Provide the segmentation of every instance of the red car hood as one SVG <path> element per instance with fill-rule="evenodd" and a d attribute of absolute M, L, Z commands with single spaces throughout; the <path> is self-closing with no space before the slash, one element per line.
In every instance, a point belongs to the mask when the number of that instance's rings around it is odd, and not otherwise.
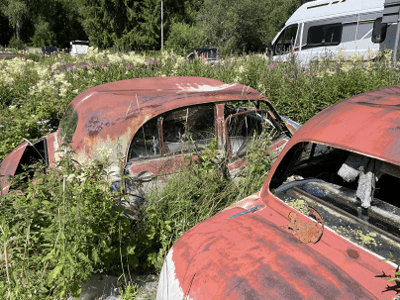
<path fill-rule="evenodd" d="M 187 299 L 339 299 L 375 299 L 377 298 L 333 262 L 281 228 L 264 218 L 252 213 L 244 215 L 228 220 L 229 217 L 244 210 L 235 208 L 223 212 L 194 227 L 178 240 L 173 247 L 171 258 L 175 269 L 175 277 L 179 282 L 180 287 Z"/>

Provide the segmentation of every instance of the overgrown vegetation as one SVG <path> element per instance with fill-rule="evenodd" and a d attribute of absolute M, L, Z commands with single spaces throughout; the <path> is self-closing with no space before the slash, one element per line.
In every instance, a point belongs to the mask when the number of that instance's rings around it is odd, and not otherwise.
<path fill-rule="evenodd" d="M 66 298 L 67 294 L 79 295 L 81 283 L 87 281 L 93 273 L 100 273 L 106 270 L 111 270 L 114 263 L 119 261 L 118 240 L 126 238 L 130 235 L 129 220 L 120 218 L 122 211 L 114 206 L 117 195 L 110 192 L 108 175 L 105 171 L 107 158 L 94 161 L 84 166 L 76 163 L 73 159 L 73 153 L 67 149 L 57 168 L 46 170 L 40 164 L 34 167 L 35 175 L 32 181 L 22 174 L 15 178 L 13 185 L 18 187 L 18 192 L 12 192 L 0 198 L 0 228 L 1 232 L 0 239 L 1 248 L 0 255 L 0 294 L 6 299 L 41 299 L 46 298 L 59 299 Z"/>
<path fill-rule="evenodd" d="M 57 168 L 49 170 L 37 167 L 35 180 L 21 182 L 22 178 L 16 178 L 20 192 L 0 196 L 0 227 L 0 293 L 8 298 L 57 299 L 79 294 L 80 285 L 93 273 L 106 272 L 121 275 L 122 280 L 137 272 L 157 272 L 169 247 L 188 229 L 224 208 L 231 203 L 259 190 L 271 165 L 271 161 L 266 154 L 269 140 L 267 136 L 261 136 L 256 139 L 247 155 L 248 164 L 240 180 L 231 183 L 223 166 L 225 162 L 216 152 L 215 144 L 195 154 L 200 158 L 196 161 L 186 158 L 186 169 L 170 178 L 164 188 L 148 197 L 140 212 L 138 222 L 132 223 L 121 217 L 121 211 L 114 206 L 121 195 L 110 193 L 106 167 L 109 162 L 106 156 L 85 166 L 74 163 L 72 151 L 66 151 Z M 280 112 L 302 123 L 324 108 L 342 99 L 365 91 L 400 83 L 399 70 L 390 63 L 390 53 L 386 53 L 374 61 L 362 62 L 356 57 L 344 63 L 339 56 L 336 61 L 325 60 L 313 63 L 307 68 L 297 63 L 295 55 L 288 63 L 274 63 L 259 55 L 225 57 L 220 65 L 211 66 L 198 59 L 191 63 L 172 52 L 145 54 L 100 52 L 93 48 L 87 57 L 74 58 L 63 54 L 48 58 L 33 56 L 27 59 L 0 60 L 0 160 L 25 139 L 33 140 L 55 130 L 67 106 L 76 95 L 91 87 L 108 82 L 131 78 L 155 76 L 201 76 L 213 78 L 229 83 L 236 82 L 248 85 L 265 94 Z M 95 63 L 84 69 L 63 70 L 67 64 L 78 64 L 83 60 Z M 138 290 L 132 286 L 128 291 L 134 296 Z"/>

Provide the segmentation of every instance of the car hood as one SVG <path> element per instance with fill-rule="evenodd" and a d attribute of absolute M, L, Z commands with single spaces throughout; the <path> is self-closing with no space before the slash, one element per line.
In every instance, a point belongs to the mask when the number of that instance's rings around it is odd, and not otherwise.
<path fill-rule="evenodd" d="M 174 300 L 189 296 L 184 299 L 376 299 L 370 292 L 330 260 L 317 252 L 311 247 L 264 218 L 252 213 L 229 219 L 227 218 L 244 210 L 235 208 L 223 212 L 197 225 L 190 230 L 177 241 L 168 255 L 163 268 L 158 293 L 158 299 L 163 299 L 161 295 L 165 295 L 165 281 L 168 276 L 168 289 L 174 293 Z M 171 272 L 175 277 L 171 282 Z M 164 277 L 166 268 L 169 274 Z M 170 297 L 172 292 L 167 292 Z"/>

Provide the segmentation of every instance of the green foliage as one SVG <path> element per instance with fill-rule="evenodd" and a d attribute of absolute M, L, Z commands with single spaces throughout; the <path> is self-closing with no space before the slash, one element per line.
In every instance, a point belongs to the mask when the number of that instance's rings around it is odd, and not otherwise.
<path fill-rule="evenodd" d="M 396 270 L 393 270 L 393 274 L 395 276 L 387 281 L 387 282 L 398 281 L 400 281 L 400 273 L 399 268 L 400 258 L 397 258 L 397 259 L 393 257 L 392 253 L 390 253 L 390 258 L 382 259 L 380 260 L 383 261 L 390 261 L 396 264 L 397 264 L 397 266 Z M 391 277 L 390 274 L 389 277 Z"/>
<path fill-rule="evenodd" d="M 27 15 L 29 11 L 29 8 L 25 0 L 3 0 L 0 4 L 0 9 L 3 13 L 9 20 L 10 23 L 15 30 L 16 34 L 16 37 L 19 41 L 20 37 L 20 29 L 22 25 L 25 15 Z"/>
<path fill-rule="evenodd" d="M 31 39 L 33 46 L 37 47 L 41 47 L 47 45 L 54 45 L 56 40 L 56 36 L 54 32 L 50 29 L 50 23 L 45 21 L 41 19 L 40 20 L 36 25 L 35 23 L 35 33 L 33 37 Z"/>
<path fill-rule="evenodd" d="M 21 50 L 25 49 L 25 45 L 22 40 L 18 39 L 14 36 L 9 40 L 8 47 L 17 50 Z"/>
<path fill-rule="evenodd" d="M 271 138 L 270 134 L 266 129 L 260 134 L 262 135 L 254 137 L 254 138 L 249 145 L 249 149 L 247 152 L 245 157 L 246 165 L 240 178 L 236 183 L 238 191 L 237 200 L 240 200 L 260 190 L 268 174 L 273 162 L 272 160 L 273 154 L 269 147 L 271 144 Z"/>
<path fill-rule="evenodd" d="M 37 173 L 37 180 L 19 184 L 22 194 L 11 193 L 0 198 L 1 211 L 0 224 L 5 232 L 0 235 L 1 246 L 6 243 L 7 251 L 11 253 L 8 271 L 3 267 L 0 271 L 0 294 L 12 293 L 13 297 L 18 299 L 30 294 L 39 299 L 50 297 L 56 298 L 63 294 L 79 293 L 79 284 L 95 271 L 120 272 L 128 267 L 135 272 L 146 270 L 152 272 L 160 268 L 164 257 L 171 245 L 188 229 L 224 208 L 231 203 L 259 190 L 271 165 L 268 150 L 269 136 L 259 136 L 253 143 L 246 157 L 248 163 L 240 179 L 232 183 L 226 174 L 225 162 L 215 151 L 215 144 L 197 153 L 197 161 L 187 157 L 185 167 L 181 172 L 170 177 L 164 188 L 149 196 L 138 216 L 138 221 L 132 224 L 118 218 L 119 212 L 113 209 L 113 201 L 102 165 L 106 163 L 92 165 L 85 167 L 71 163 L 71 156 L 63 159 L 59 168 Z M 342 99 L 365 91 L 400 83 L 400 72 L 390 61 L 390 52 L 385 53 L 376 61 L 361 62 L 358 57 L 344 63 L 339 56 L 336 61 L 324 60 L 312 63 L 308 68 L 301 66 L 294 55 L 287 63 L 275 63 L 260 55 L 234 56 L 224 58 L 220 65 L 211 65 L 195 59 L 192 63 L 172 52 L 152 52 L 152 56 L 103 52 L 92 49 L 86 57 L 72 58 L 62 53 L 48 58 L 40 56 L 34 60 L 18 59 L 0 61 L 0 160 L 26 138 L 33 140 L 53 130 L 58 124 L 67 106 L 77 94 L 102 83 L 124 79 L 155 76 L 201 76 L 213 78 L 229 83 L 238 82 L 251 86 L 266 95 L 281 113 L 302 123 L 324 108 Z M 63 64 L 78 63 L 84 59 L 88 61 L 108 62 L 108 66 L 94 65 L 87 68 L 63 73 L 57 68 Z M 10 279 L 10 285 L 5 283 L 7 275 Z"/>
<path fill-rule="evenodd" d="M 199 29 L 191 25 L 183 23 L 175 23 L 171 26 L 170 35 L 166 43 L 166 48 L 171 50 L 178 54 L 187 55 L 192 52 L 192 48 L 198 47 L 203 44 L 203 32 L 199 31 Z"/>
<path fill-rule="evenodd" d="M 117 195 L 111 193 L 109 188 L 110 184 L 106 171 L 107 161 L 93 161 L 84 166 L 76 163 L 73 159 L 73 153 L 67 150 L 55 169 L 44 170 L 42 166 L 35 166 L 35 180 L 31 181 L 25 176 L 18 176 L 11 184 L 19 189 L 0 198 L 1 213 L 0 218 L 0 228 L 2 232 L 0 239 L 3 263 L 0 267 L 0 293 L 12 299 L 22 299 L 65 298 L 70 294 L 78 297 L 81 284 L 89 279 L 94 272 L 100 272 L 105 268 L 110 269 L 116 258 L 118 251 L 119 227 L 123 227 L 124 235 L 128 235 L 129 221 L 120 219 L 121 211 L 115 208 L 115 199 Z"/>
<path fill-rule="evenodd" d="M 128 285 L 125 289 L 124 294 L 123 292 L 122 299 L 125 300 L 131 300 L 135 299 L 135 298 L 138 294 L 140 290 L 141 289 L 137 286 L 139 285 Z"/>
<path fill-rule="evenodd" d="M 185 168 L 180 172 L 172 176 L 160 192 L 154 192 L 146 201 L 144 210 L 134 228 L 135 235 L 133 242 L 135 246 L 136 263 L 142 261 L 141 268 L 161 270 L 164 257 L 171 246 L 181 235 L 193 226 L 218 212 L 232 202 L 232 197 L 234 190 L 222 167 L 225 162 L 218 155 L 215 142 L 211 146 L 193 154 L 197 154 L 195 159 L 191 156 L 185 156 Z"/>
<path fill-rule="evenodd" d="M 6 35 L 11 36 L 10 32 L 14 27 L 18 39 L 21 30 L 21 36 L 26 42 L 31 41 L 33 46 L 55 45 L 61 48 L 68 47 L 71 40 L 78 39 L 89 39 L 92 45 L 102 48 L 115 48 L 126 51 L 132 50 L 149 50 L 160 49 L 161 43 L 161 0 L 51 0 L 4 0 L 0 8 L 1 14 L 8 19 L 11 27 L 5 27 Z M 205 0 L 187 0 L 183 1 L 164 1 L 164 40 L 176 53 L 180 53 L 184 48 L 188 49 L 205 46 L 218 46 L 223 54 L 235 52 L 263 51 L 266 41 L 271 41 L 278 29 L 278 25 L 287 19 L 294 10 L 302 4 L 303 0 L 263 0 L 254 2 L 249 0 L 221 0 L 217 1 Z"/>

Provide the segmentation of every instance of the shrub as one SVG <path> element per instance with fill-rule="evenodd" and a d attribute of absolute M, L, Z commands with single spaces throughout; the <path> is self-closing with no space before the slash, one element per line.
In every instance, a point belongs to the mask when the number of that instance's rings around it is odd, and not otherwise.
<path fill-rule="evenodd" d="M 14 36 L 10 39 L 8 47 L 11 48 L 18 50 L 22 50 L 26 48 L 26 47 L 24 43 L 21 39 L 18 39 Z"/>
<path fill-rule="evenodd" d="M 20 192 L 12 192 L 0 198 L 0 206 L 2 213 L 0 217 L 0 243 L 1 247 L 0 256 L 1 260 L 0 271 L 0 294 L 10 299 L 40 299 L 49 298 L 56 299 L 65 298 L 69 295 L 78 296 L 80 291 L 80 285 L 91 277 L 92 273 L 102 272 L 105 268 L 110 271 L 114 263 L 119 261 L 118 241 L 129 233 L 129 221 L 120 218 L 122 212 L 114 206 L 116 195 L 110 193 L 108 175 L 105 171 L 107 161 L 93 161 L 85 167 L 75 163 L 72 157 L 73 153 L 68 150 L 59 163 L 57 168 L 46 170 L 41 166 L 36 166 L 34 180 L 30 180 L 24 175 L 14 179 L 12 183 Z"/>

